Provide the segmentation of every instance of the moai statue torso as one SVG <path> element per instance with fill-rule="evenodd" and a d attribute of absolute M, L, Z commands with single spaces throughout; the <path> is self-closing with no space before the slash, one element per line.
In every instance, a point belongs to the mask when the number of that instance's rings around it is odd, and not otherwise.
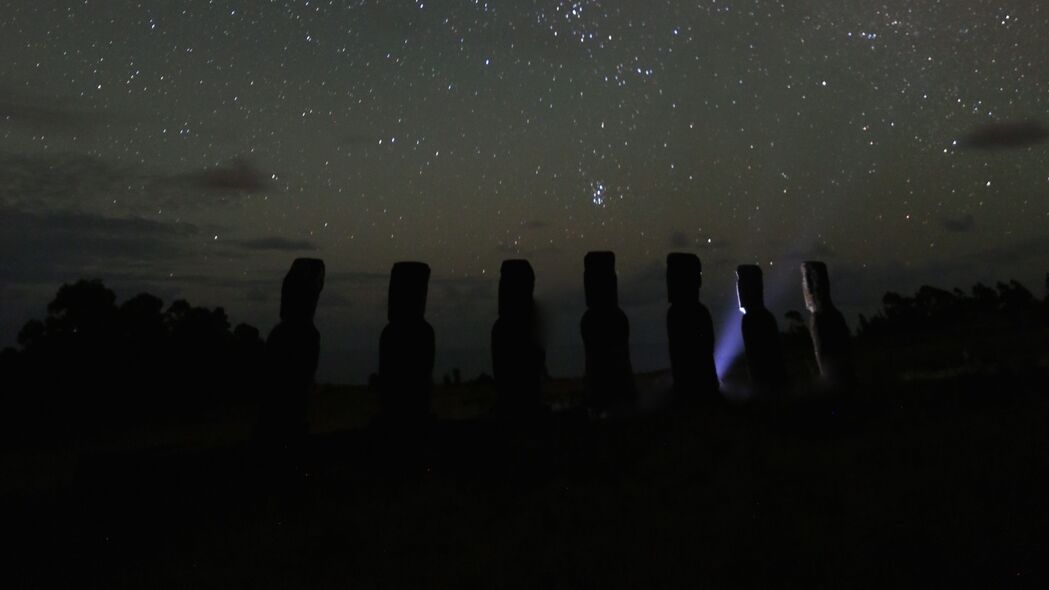
<path fill-rule="evenodd" d="M 618 306 L 617 284 L 614 252 L 590 252 L 585 257 L 584 284 L 587 309 L 582 318 L 581 328 L 585 351 L 587 403 L 592 408 L 600 410 L 634 403 L 636 395 L 629 353 L 629 326 L 627 317 Z"/>
<path fill-rule="evenodd" d="M 380 340 L 379 379 L 384 413 L 388 416 L 423 418 L 429 416 L 435 349 L 434 331 L 424 317 L 430 269 L 426 264 L 419 262 L 397 262 L 391 272 L 388 299 L 388 323 L 382 332 Z"/>
<path fill-rule="evenodd" d="M 280 313 L 281 320 L 268 335 L 265 351 L 267 379 L 265 399 L 261 419 L 264 435 L 282 438 L 305 433 L 308 396 L 313 386 L 319 355 L 319 333 L 314 324 L 314 317 L 325 276 L 325 268 L 322 259 L 297 258 L 283 280 Z"/>
<path fill-rule="evenodd" d="M 855 384 L 855 371 L 852 357 L 850 333 L 844 318 L 840 311 L 834 305 L 830 296 L 829 278 L 826 265 L 821 262 L 809 261 L 802 264 L 803 287 L 806 306 L 810 313 L 809 327 L 821 376 L 831 385 L 837 387 L 846 387 Z"/>
<path fill-rule="evenodd" d="M 492 329 L 492 342 L 493 371 L 498 393 L 497 411 L 503 415 L 510 415 L 531 413 L 541 408 L 541 385 L 545 364 L 545 352 L 539 337 L 533 297 L 535 279 L 533 270 L 527 260 L 507 260 L 502 263 L 499 287 L 498 311 L 499 316 Z"/>
<path fill-rule="evenodd" d="M 757 393 L 772 393 L 780 390 L 784 387 L 786 379 L 783 362 L 779 330 L 774 316 L 765 306 L 763 296 L 763 280 L 761 268 L 756 265 L 739 265 L 737 269 L 737 291 L 739 307 L 743 314 L 742 323 L 742 332 L 747 363 L 753 389 Z"/>
<path fill-rule="evenodd" d="M 669 342 L 671 366 L 675 391 L 686 399 L 706 399 L 716 397 L 719 392 L 719 380 L 714 361 L 714 348 L 715 340 L 713 323 L 709 310 L 699 301 L 699 292 L 702 281 L 702 263 L 696 255 L 687 253 L 670 253 L 667 258 L 667 283 L 670 306 L 667 313 L 667 329 Z"/>

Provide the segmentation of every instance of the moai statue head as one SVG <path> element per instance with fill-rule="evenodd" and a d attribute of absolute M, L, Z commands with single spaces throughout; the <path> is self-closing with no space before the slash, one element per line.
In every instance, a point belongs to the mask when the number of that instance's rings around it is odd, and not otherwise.
<path fill-rule="evenodd" d="M 801 265 L 805 303 L 808 310 L 813 313 L 834 307 L 830 295 L 830 287 L 828 273 L 825 263 L 817 261 L 805 261 Z"/>
<path fill-rule="evenodd" d="M 610 251 L 593 251 L 587 253 L 584 259 L 584 288 L 587 307 L 592 309 L 603 308 L 613 308 L 618 306 L 617 280 L 615 270 L 615 254 Z"/>
<path fill-rule="evenodd" d="M 280 316 L 282 322 L 291 321 L 313 321 L 319 297 L 323 287 L 325 275 L 325 267 L 322 260 L 309 258 L 297 258 L 293 263 L 282 284 Z"/>
<path fill-rule="evenodd" d="M 535 277 L 533 269 L 527 260 L 519 259 L 504 260 L 501 266 L 498 298 L 499 316 L 504 317 L 529 313 L 532 309 Z"/>
<path fill-rule="evenodd" d="M 751 264 L 738 266 L 736 271 L 737 277 L 737 295 L 740 309 L 744 314 L 749 310 L 764 308 L 763 289 L 763 277 L 762 272 L 759 266 Z"/>
<path fill-rule="evenodd" d="M 390 279 L 388 297 L 388 321 L 415 320 L 424 318 L 430 272 L 429 266 L 421 262 L 396 262 L 392 269 Z"/>
<path fill-rule="evenodd" d="M 695 254 L 687 253 L 670 253 L 667 257 L 667 267 L 666 276 L 668 291 L 668 299 L 671 304 L 682 303 L 697 303 L 699 299 L 699 291 L 702 281 L 702 268 L 700 259 Z"/>

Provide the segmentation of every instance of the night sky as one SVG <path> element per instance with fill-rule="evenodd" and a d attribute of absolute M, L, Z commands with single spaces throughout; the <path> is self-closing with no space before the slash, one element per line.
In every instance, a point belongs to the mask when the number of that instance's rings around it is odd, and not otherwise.
<path fill-rule="evenodd" d="M 550 370 L 555 376 L 581 374 L 582 257 L 588 249 L 615 249 L 623 307 L 630 318 L 636 370 L 666 367 L 664 258 L 669 250 L 695 251 L 705 263 L 703 296 L 725 334 L 738 329 L 733 270 L 738 263 L 760 262 L 766 273 L 767 299 L 776 316 L 802 307 L 798 262 L 814 257 L 828 262 L 836 300 L 850 318 L 875 308 L 885 290 L 912 290 L 925 282 L 946 288 L 1017 278 L 1040 297 L 1049 263 L 1049 145 L 1042 140 L 1049 117 L 1049 10 L 1034 0 L 1011 1 L 586 1 L 126 2 L 113 0 L 34 2 L 0 2 L 0 345 L 11 345 L 25 320 L 42 317 L 59 284 L 99 277 L 123 300 L 141 291 L 226 309 L 233 323 L 247 321 L 267 332 L 276 321 L 281 278 L 295 256 L 322 257 L 329 271 L 316 322 L 322 334 L 321 381 L 363 382 L 376 367 L 389 267 L 397 260 L 424 260 L 433 268 L 428 315 L 437 332 L 437 377 L 455 365 L 468 377 L 490 370 L 488 347 L 500 261 L 514 256 L 531 259 L 548 328 Z"/>

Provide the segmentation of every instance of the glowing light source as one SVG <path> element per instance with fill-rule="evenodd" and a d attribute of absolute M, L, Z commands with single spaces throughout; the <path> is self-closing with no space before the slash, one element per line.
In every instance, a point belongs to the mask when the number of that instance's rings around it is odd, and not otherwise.
<path fill-rule="evenodd" d="M 737 358 L 743 354 L 743 341 L 738 317 L 733 314 L 727 314 L 716 336 L 714 360 L 719 378 L 727 374 L 729 368 L 733 365 Z"/>

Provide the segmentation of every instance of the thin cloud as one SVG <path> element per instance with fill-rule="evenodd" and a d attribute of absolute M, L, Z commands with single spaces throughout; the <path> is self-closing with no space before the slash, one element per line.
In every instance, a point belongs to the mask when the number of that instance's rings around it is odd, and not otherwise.
<path fill-rule="evenodd" d="M 668 242 L 672 248 L 685 248 L 694 245 L 695 240 L 690 240 L 684 232 L 680 231 L 673 231 Z"/>
<path fill-rule="evenodd" d="M 91 131 L 106 120 L 100 113 L 74 108 L 68 105 L 66 101 L 47 96 L 26 95 L 7 88 L 0 88 L 0 124 L 20 128 L 28 132 L 37 133 L 71 135 L 82 135 Z"/>
<path fill-rule="evenodd" d="M 816 241 L 807 247 L 795 249 L 789 252 L 787 257 L 790 258 L 804 260 L 817 260 L 834 258 L 837 254 L 836 250 L 824 241 Z"/>
<path fill-rule="evenodd" d="M 0 270 L 0 280 L 12 283 L 34 283 L 68 279 L 69 273 L 81 273 L 86 269 L 131 269 L 160 260 L 169 262 L 189 256 L 192 239 L 200 232 L 193 224 L 155 221 L 138 217 L 113 217 L 79 212 L 59 211 L 46 213 L 28 212 L 4 207 L 0 212 L 0 250 L 5 251 L 5 263 Z"/>
<path fill-rule="evenodd" d="M 288 239 L 276 236 L 271 236 L 253 239 L 241 240 L 234 243 L 240 247 L 249 250 L 274 251 L 311 251 L 319 249 L 313 242 L 306 240 L 298 240 Z"/>
<path fill-rule="evenodd" d="M 165 210 L 178 206 L 212 203 L 224 196 L 259 193 L 272 188 L 268 178 L 252 164 L 244 160 L 234 160 L 226 165 L 188 173 L 151 170 L 139 164 L 123 164 L 82 154 L 72 153 L 23 155 L 0 153 L 0 206 L 12 207 L 25 211 L 50 211 L 55 209 L 103 207 L 115 200 L 147 211 L 161 204 Z"/>
<path fill-rule="evenodd" d="M 79 154 L 64 153 L 26 155 L 0 154 L 0 205 L 27 210 L 49 210 L 72 203 L 82 206 L 95 197 L 112 199 L 121 197 L 129 191 L 129 185 L 142 184 L 144 178 L 133 170 L 101 159 Z"/>
<path fill-rule="evenodd" d="M 1025 147 L 1039 144 L 1049 139 L 1049 129 L 1039 122 L 1035 121 L 1006 121 L 985 125 L 977 128 L 963 136 L 960 142 L 961 147 L 980 149 L 1005 149 Z"/>
<path fill-rule="evenodd" d="M 356 285 L 367 284 L 384 283 L 388 281 L 389 277 L 388 273 L 365 271 L 333 271 L 331 272 L 326 272 L 325 281 L 326 284 L 335 283 L 346 283 Z"/>
<path fill-rule="evenodd" d="M 85 112 L 75 110 L 6 102 L 0 102 L 0 120 L 8 122 L 31 131 L 74 134 L 83 133 L 91 129 L 95 123 L 95 117 Z"/>
<path fill-rule="evenodd" d="M 970 214 L 966 214 L 959 217 L 953 218 L 944 218 L 940 220 L 940 226 L 947 231 L 959 233 L 968 232 L 975 228 L 975 218 Z"/>
<path fill-rule="evenodd" d="M 496 250 L 499 254 L 516 258 L 530 258 L 553 254 L 554 255 L 563 253 L 563 249 L 559 247 L 549 245 L 532 248 L 522 248 L 518 245 L 500 243 L 496 245 Z"/>
<path fill-rule="evenodd" d="M 251 194 L 264 192 L 270 185 L 269 179 L 249 161 L 237 159 L 226 165 L 208 169 L 192 174 L 187 177 L 193 186 L 209 191 L 224 192 L 242 192 Z"/>
<path fill-rule="evenodd" d="M 346 133 L 339 136 L 339 141 L 342 145 L 351 146 L 361 146 L 374 145 L 377 140 L 377 135 L 362 133 Z"/>
<path fill-rule="evenodd" d="M 723 250 L 729 248 L 732 244 L 730 241 L 710 238 L 704 240 L 699 235 L 691 236 L 687 232 L 676 230 L 669 235 L 668 243 L 671 248 L 679 250 L 690 249 L 704 250 L 708 251 L 713 250 Z"/>
<path fill-rule="evenodd" d="M 634 306 L 638 307 L 665 301 L 666 295 L 666 272 L 665 263 L 661 262 L 652 262 L 639 270 L 624 277 L 620 275 L 618 282 L 619 299 L 621 306 Z"/>
<path fill-rule="evenodd" d="M 521 228 L 528 230 L 532 230 L 541 229 L 549 226 L 548 222 L 541 220 L 528 220 L 521 223 Z"/>

